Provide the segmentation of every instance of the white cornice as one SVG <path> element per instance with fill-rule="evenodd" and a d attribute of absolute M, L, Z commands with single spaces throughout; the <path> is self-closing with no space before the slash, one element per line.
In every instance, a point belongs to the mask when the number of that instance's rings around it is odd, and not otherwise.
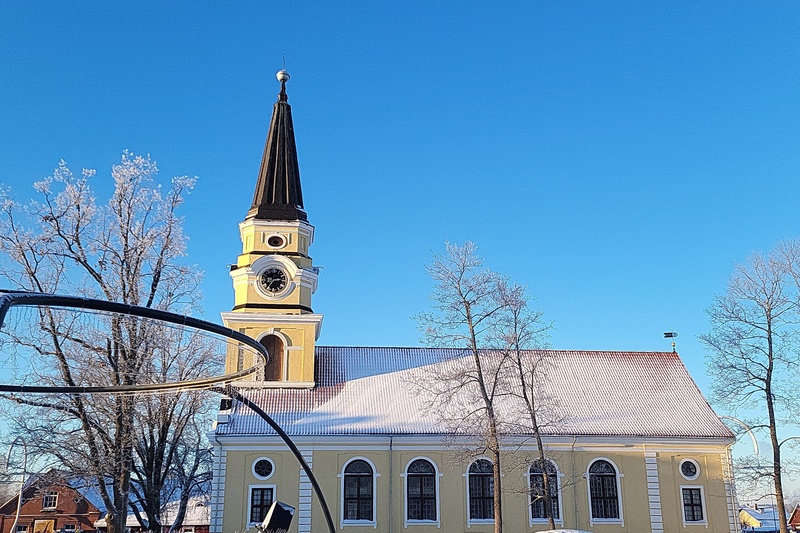
<path fill-rule="evenodd" d="M 279 314 L 248 312 L 223 312 L 221 316 L 224 324 L 228 325 L 232 324 L 251 323 L 267 323 L 273 325 L 306 325 L 311 324 L 315 326 L 315 341 L 319 336 L 323 319 L 323 314 Z"/>
<path fill-rule="evenodd" d="M 579 452 L 606 453 L 658 452 L 667 453 L 717 453 L 731 444 L 730 439 L 712 438 L 707 439 L 667 437 L 663 438 L 646 437 L 598 437 L 586 436 L 573 438 L 565 437 L 545 438 L 545 444 L 551 452 L 566 452 L 572 450 Z M 391 446 L 395 450 L 408 449 L 423 450 L 445 450 L 453 448 L 453 440 L 448 438 L 446 444 L 442 435 L 303 435 L 291 437 L 295 444 L 320 449 L 363 449 L 386 450 Z M 278 445 L 283 441 L 276 435 L 220 435 L 214 437 L 224 446 L 234 448 L 254 446 L 259 447 Z M 518 451 L 537 451 L 536 442 L 520 444 L 520 438 L 512 438 L 503 448 L 509 452 Z"/>
<path fill-rule="evenodd" d="M 314 226 L 304 221 L 295 220 L 295 221 L 268 220 L 258 219 L 249 219 L 239 223 L 240 232 L 245 228 L 252 226 L 264 228 L 274 228 L 297 229 L 299 233 L 305 234 L 309 240 L 309 246 L 313 243 L 314 231 Z"/>

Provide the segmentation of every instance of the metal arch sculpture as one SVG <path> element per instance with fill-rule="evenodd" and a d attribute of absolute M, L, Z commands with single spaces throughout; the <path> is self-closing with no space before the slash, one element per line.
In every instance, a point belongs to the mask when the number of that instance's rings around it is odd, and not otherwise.
<path fill-rule="evenodd" d="M 255 374 L 261 366 L 257 365 L 232 373 L 203 379 L 164 383 L 115 386 L 43 386 L 0 384 L 0 392 L 28 394 L 62 393 L 67 394 L 112 394 L 156 392 L 174 390 L 207 389 L 234 399 L 247 407 L 262 418 L 281 438 L 290 449 L 308 478 L 319 500 L 330 533 L 336 533 L 329 508 L 319 485 L 311 469 L 290 437 L 265 411 L 234 388 L 230 383 Z M 253 348 L 263 359 L 264 365 L 269 359 L 269 354 L 264 346 L 247 335 L 223 326 L 188 316 L 150 308 L 95 299 L 52 294 L 0 289 L 0 330 L 2 330 L 8 311 L 15 306 L 45 306 L 125 314 L 193 328 L 227 337 Z"/>

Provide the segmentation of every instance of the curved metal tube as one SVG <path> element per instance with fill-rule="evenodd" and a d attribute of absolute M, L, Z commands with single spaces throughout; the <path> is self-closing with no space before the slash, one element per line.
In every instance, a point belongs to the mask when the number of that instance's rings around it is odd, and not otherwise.
<path fill-rule="evenodd" d="M 267 422 L 291 450 L 309 479 L 320 502 L 330 533 L 335 533 L 335 529 L 329 508 L 316 478 L 297 447 L 290 438 L 271 417 L 258 406 L 230 385 L 223 387 L 214 386 L 255 374 L 259 368 L 258 364 L 253 367 L 231 374 L 191 381 L 123 386 L 100 386 L 92 387 L 70 386 L 35 386 L 0 384 L 0 392 L 11 392 L 37 394 L 51 393 L 84 394 L 92 393 L 111 394 L 205 388 L 230 397 L 245 405 Z M 269 359 L 269 354 L 264 346 L 250 337 L 226 327 L 202 320 L 174 313 L 149 308 L 94 299 L 19 291 L 0 290 L 0 330 L 10 308 L 14 306 L 36 306 L 47 305 L 57 307 L 86 309 L 127 314 L 195 328 L 228 337 L 249 346 L 262 356 L 265 364 Z"/>
<path fill-rule="evenodd" d="M 269 354 L 264 346 L 247 335 L 223 326 L 188 316 L 150 308 L 94 299 L 32 292 L 0 290 L 0 330 L 8 312 L 12 306 L 39 306 L 48 305 L 54 307 L 85 309 L 126 314 L 194 328 L 227 337 L 253 348 L 263 359 L 264 365 L 269 359 Z M 108 386 L 37 386 L 0 384 L 0 392 L 10 392 L 40 394 L 51 393 L 74 393 L 111 394 L 205 388 L 218 384 L 231 382 L 254 374 L 260 369 L 257 365 L 229 374 L 208 378 L 178 382 L 130 385 Z"/>

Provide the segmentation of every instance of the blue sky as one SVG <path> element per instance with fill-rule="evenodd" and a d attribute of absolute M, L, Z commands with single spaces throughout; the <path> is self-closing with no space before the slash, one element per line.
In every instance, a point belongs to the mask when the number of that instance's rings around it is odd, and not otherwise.
<path fill-rule="evenodd" d="M 84 2 L 5 2 L 0 9 L 0 177 L 21 199 L 31 196 L 30 183 L 51 173 L 62 157 L 73 169 L 98 168 L 97 194 L 108 193 L 108 170 L 124 149 L 153 155 L 164 179 L 185 173 L 201 177 L 184 210 L 191 262 L 204 272 L 205 317 L 216 321 L 233 303 L 227 267 L 240 251 L 237 226 L 249 207 L 272 106 L 280 87 L 274 77 L 285 51 L 306 207 L 317 232 L 311 255 L 323 269 L 313 308 L 326 316 L 320 343 L 340 345 L 417 345 L 420 337 L 410 316 L 427 308 L 431 284 L 422 268 L 446 241 L 476 241 L 489 266 L 526 285 L 554 324 L 553 345 L 559 349 L 669 350 L 662 333 L 674 328 L 682 357 L 703 390 L 708 391 L 703 349 L 696 337 L 710 328 L 705 313 L 736 263 L 797 233 L 800 157 L 800 5 L 795 2 L 405 2 L 389 5 L 361 2 Z"/>

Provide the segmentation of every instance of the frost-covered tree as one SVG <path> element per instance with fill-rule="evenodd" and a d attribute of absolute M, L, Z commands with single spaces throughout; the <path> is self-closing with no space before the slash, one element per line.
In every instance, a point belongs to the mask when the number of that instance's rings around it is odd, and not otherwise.
<path fill-rule="evenodd" d="M 124 152 L 120 163 L 111 168 L 114 190 L 108 202 L 99 204 L 90 185 L 96 172 L 85 170 L 76 177 L 63 161 L 51 176 L 34 184 L 38 198 L 26 204 L 16 203 L 6 189 L 0 198 L 0 255 L 3 279 L 15 289 L 86 296 L 135 305 L 188 313 L 198 306 L 198 271 L 184 262 L 185 240 L 178 211 L 196 178 L 177 177 L 164 189 L 155 183 L 157 168 L 152 159 Z M 193 456 L 202 464 L 207 444 L 198 435 L 196 416 L 203 413 L 201 398 L 176 393 L 172 396 L 90 395 L 5 396 L 15 407 L 14 425 L 38 455 L 56 458 L 63 468 L 92 477 L 107 510 L 109 532 L 123 533 L 129 508 L 133 503 L 146 529 L 161 532 L 160 510 L 168 481 L 185 475 L 205 477 L 205 467 L 193 465 Z M 5 347 L 16 346 L 12 355 L 33 354 L 26 369 L 18 360 L 10 361 L 19 381 L 41 384 L 113 386 L 172 381 L 208 374 L 212 363 L 202 342 L 148 320 L 122 315 L 87 315 L 41 306 L 4 333 Z M 189 498 L 191 490 L 184 490 L 178 496 Z"/>
<path fill-rule="evenodd" d="M 521 435 L 531 434 L 535 441 L 538 454 L 533 464 L 541 470 L 541 487 L 531 482 L 528 495 L 532 503 L 540 505 L 551 529 L 555 529 L 555 518 L 553 512 L 552 502 L 558 491 L 557 485 L 550 474 L 551 467 L 542 434 L 545 429 L 559 424 L 562 420 L 555 400 L 544 393 L 540 384 L 547 382 L 547 374 L 550 364 L 547 351 L 543 350 L 549 342 L 548 333 L 553 324 L 545 321 L 541 310 L 534 310 L 529 305 L 529 296 L 525 288 L 519 285 L 503 282 L 500 286 L 500 299 L 503 305 L 494 322 L 494 333 L 495 341 L 503 356 L 504 364 L 502 394 L 516 400 L 515 405 L 521 405 L 521 409 L 504 422 L 506 432 Z"/>
<path fill-rule="evenodd" d="M 492 461 L 494 532 L 502 533 L 501 422 L 495 409 L 502 366 L 496 359 L 484 357 L 482 351 L 491 335 L 493 322 L 503 307 L 502 294 L 503 277 L 483 267 L 483 260 L 476 255 L 477 248 L 471 241 L 462 246 L 446 243 L 445 254 L 434 254 L 434 259 L 426 269 L 436 284 L 430 298 L 433 303 L 431 311 L 419 314 L 417 318 L 425 343 L 430 346 L 464 349 L 469 364 L 453 366 L 435 374 L 428 385 L 437 403 L 436 410 L 445 426 L 454 433 L 478 433 L 481 448 L 486 450 Z M 444 406 L 465 405 L 465 409 L 448 409 Z M 446 414 L 454 411 L 460 413 L 449 418 Z"/>
<path fill-rule="evenodd" d="M 751 429 L 767 431 L 772 450 L 772 461 L 766 470 L 759 468 L 757 472 L 765 475 L 773 482 L 781 533 L 788 532 L 784 501 L 782 445 L 791 440 L 778 437 L 782 426 L 795 420 L 798 406 L 796 387 L 800 357 L 800 242 L 784 242 L 768 255 L 755 254 L 745 263 L 737 266 L 728 283 L 727 293 L 717 297 L 708 311 L 712 327 L 711 332 L 700 337 L 710 351 L 707 367 L 712 379 L 713 400 L 742 417 L 752 420 Z"/>

